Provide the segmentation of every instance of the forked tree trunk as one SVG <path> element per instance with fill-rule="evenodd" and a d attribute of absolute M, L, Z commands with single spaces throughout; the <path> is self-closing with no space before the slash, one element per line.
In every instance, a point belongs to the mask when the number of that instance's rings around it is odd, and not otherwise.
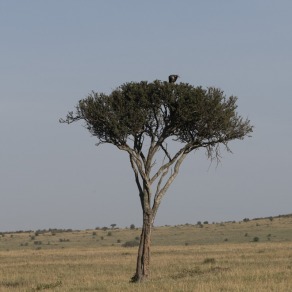
<path fill-rule="evenodd" d="M 132 282 L 141 282 L 145 280 L 149 277 L 150 273 L 150 255 L 151 235 L 153 219 L 152 215 L 143 211 L 143 223 L 142 230 L 140 238 L 140 243 L 138 252 L 136 270 L 135 275 L 131 278 Z"/>

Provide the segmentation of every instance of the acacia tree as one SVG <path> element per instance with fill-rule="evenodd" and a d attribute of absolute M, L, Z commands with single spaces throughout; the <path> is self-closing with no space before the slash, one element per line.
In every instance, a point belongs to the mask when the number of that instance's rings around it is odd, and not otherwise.
<path fill-rule="evenodd" d="M 157 80 L 151 83 L 145 81 L 125 83 L 108 94 L 92 92 L 88 97 L 79 101 L 74 112 L 69 112 L 64 120 L 60 118 L 60 122 L 69 124 L 83 119 L 90 133 L 98 139 L 97 145 L 109 143 L 128 153 L 131 166 L 133 170 L 143 213 L 143 222 L 137 259 L 136 271 L 132 279 L 133 283 L 145 280 L 150 275 L 150 255 L 151 231 L 156 214 L 162 199 L 171 184 L 178 174 L 182 162 L 190 152 L 203 148 L 206 150 L 207 158 L 220 160 L 220 145 L 223 145 L 229 152 L 228 142 L 237 139 L 242 139 L 252 133 L 252 127 L 248 119 L 244 119 L 237 114 L 236 97 L 232 96 L 227 98 L 222 90 L 212 87 L 205 89 L 185 83 L 173 84 Z"/>

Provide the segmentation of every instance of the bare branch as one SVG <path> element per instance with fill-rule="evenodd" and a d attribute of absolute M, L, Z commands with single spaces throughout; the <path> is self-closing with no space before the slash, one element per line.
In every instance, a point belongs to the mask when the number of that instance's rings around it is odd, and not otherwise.
<path fill-rule="evenodd" d="M 133 160 L 133 157 L 130 155 L 129 155 L 132 168 L 133 169 L 136 183 L 137 186 L 139 191 L 139 195 L 142 207 L 143 207 L 144 203 L 143 198 L 143 191 L 139 178 L 139 174 L 136 166 Z"/>
<path fill-rule="evenodd" d="M 150 180 L 151 185 L 161 174 L 164 170 L 165 169 L 169 167 L 173 164 L 174 164 L 181 154 L 185 152 L 188 153 L 191 151 L 188 151 L 191 146 L 192 148 L 192 144 L 187 144 L 179 150 L 169 162 L 161 166 L 159 169 L 153 176 Z M 195 146 L 198 147 L 200 146 Z M 193 147 L 195 147 L 194 145 Z"/>
<path fill-rule="evenodd" d="M 128 152 L 132 160 L 131 162 L 135 165 L 143 181 L 143 183 L 148 187 L 146 188 L 150 188 L 151 185 L 143 167 L 143 161 L 140 160 L 140 157 L 138 153 L 127 145 L 126 144 L 124 145 L 118 145 L 117 147 L 120 149 Z"/>
<path fill-rule="evenodd" d="M 169 161 L 171 161 L 171 157 L 168 151 L 167 150 L 167 143 L 165 148 L 163 144 L 159 145 L 161 146 L 161 148 L 164 152 L 167 157 L 168 157 Z"/>
<path fill-rule="evenodd" d="M 160 187 L 162 182 L 164 178 L 167 174 L 169 170 L 169 168 L 166 168 L 160 177 L 159 181 L 158 182 L 156 190 L 156 194 L 158 194 L 160 191 Z"/>
<path fill-rule="evenodd" d="M 187 153 L 182 153 L 180 157 L 177 160 L 175 164 L 174 169 L 172 174 L 168 179 L 164 186 L 159 192 L 155 194 L 154 201 L 152 209 L 153 213 L 154 218 L 155 217 L 159 206 L 164 195 L 171 184 L 178 174 L 181 164 L 187 155 Z"/>

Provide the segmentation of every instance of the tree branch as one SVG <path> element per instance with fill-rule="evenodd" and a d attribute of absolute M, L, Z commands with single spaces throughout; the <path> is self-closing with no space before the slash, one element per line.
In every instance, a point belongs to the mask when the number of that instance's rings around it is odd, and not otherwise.
<path fill-rule="evenodd" d="M 133 160 L 132 154 L 131 156 L 129 153 L 130 159 L 130 161 L 132 168 L 133 169 L 136 183 L 137 186 L 139 191 L 139 195 L 141 203 L 142 208 L 144 209 L 144 202 L 143 195 L 143 191 L 139 178 L 139 173 Z"/>
<path fill-rule="evenodd" d="M 169 168 L 166 168 L 163 173 L 162 173 L 158 182 L 156 190 L 156 194 L 158 194 L 160 191 L 160 186 L 163 180 L 163 179 L 167 174 L 169 170 Z"/>
<path fill-rule="evenodd" d="M 75 116 L 74 118 L 74 114 L 73 111 L 72 111 L 68 112 L 68 113 L 65 120 L 62 118 L 59 119 L 60 124 L 61 123 L 65 123 L 70 124 L 76 121 L 83 119 L 83 118 L 79 116 Z"/>
<path fill-rule="evenodd" d="M 167 143 L 165 148 L 162 143 L 161 146 L 160 144 L 161 148 L 164 152 L 167 157 L 168 157 L 169 161 L 171 161 L 171 157 L 168 151 L 167 150 Z"/>
<path fill-rule="evenodd" d="M 122 145 L 115 145 L 121 150 L 123 150 L 129 153 L 131 159 L 132 159 L 131 163 L 133 163 L 136 167 L 137 171 L 139 172 L 140 176 L 142 179 L 144 184 L 150 189 L 151 184 L 143 168 L 143 161 L 140 160 L 140 157 L 138 153 L 129 146 L 126 144 Z"/>
<path fill-rule="evenodd" d="M 187 155 L 187 153 L 183 152 L 179 158 L 177 160 L 175 164 L 173 173 L 172 174 L 168 179 L 164 186 L 159 192 L 155 194 L 154 201 L 152 209 L 153 214 L 153 218 L 155 218 L 156 214 L 162 199 L 167 190 L 175 178 L 178 174 L 181 164 Z M 166 175 L 164 174 L 164 172 L 162 176 Z"/>
<path fill-rule="evenodd" d="M 174 164 L 180 155 L 188 150 L 192 145 L 190 142 L 189 144 L 187 144 L 179 150 L 171 160 L 167 163 L 161 166 L 159 169 L 150 180 L 150 184 L 152 184 L 161 174 L 164 170 L 164 169 L 168 168 L 173 164 Z M 198 145 L 197 147 L 199 147 Z"/>

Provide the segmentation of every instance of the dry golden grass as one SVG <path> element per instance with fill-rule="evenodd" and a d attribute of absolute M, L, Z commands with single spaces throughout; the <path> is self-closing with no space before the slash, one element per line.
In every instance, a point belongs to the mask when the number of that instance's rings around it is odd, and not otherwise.
<path fill-rule="evenodd" d="M 292 243 L 289 237 L 291 233 L 291 218 L 282 218 L 271 221 L 263 220 L 238 223 L 213 224 L 200 228 L 193 226 L 163 227 L 155 229 L 153 241 L 151 271 L 151 279 L 145 283 L 137 284 L 128 283 L 130 278 L 134 272 L 137 248 L 126 248 L 117 243 L 117 237 L 123 242 L 127 240 L 132 240 L 139 234 L 139 230 L 113 230 L 110 236 L 106 235 L 108 231 L 96 231 L 98 235 L 92 236 L 92 231 L 72 232 L 53 235 L 49 234 L 42 234 L 31 240 L 28 233 L 6 234 L 0 241 L 0 291 L 99 291 L 197 291 L 201 292 L 208 291 L 292 291 Z M 254 235 L 259 237 L 259 242 L 253 242 Z M 40 241 L 43 243 L 34 245 L 33 241 Z M 69 241 L 59 241 L 60 237 Z M 229 241 L 224 241 L 227 235 Z M 100 236 L 106 237 L 101 241 Z M 30 244 L 24 246 L 25 241 Z"/>
<path fill-rule="evenodd" d="M 113 247 L 88 248 L 82 249 L 71 248 L 59 250 L 26 250 L 4 251 L 0 252 L 1 265 L 0 272 L 1 276 L 0 285 L 0 291 L 35 291 L 42 290 L 65 291 L 292 291 L 292 248 L 290 243 L 255 243 L 233 244 L 227 244 L 211 245 L 154 247 L 152 255 L 152 273 L 150 281 L 140 284 L 129 284 L 129 279 L 134 270 L 136 255 L 136 249 L 131 248 Z"/>

